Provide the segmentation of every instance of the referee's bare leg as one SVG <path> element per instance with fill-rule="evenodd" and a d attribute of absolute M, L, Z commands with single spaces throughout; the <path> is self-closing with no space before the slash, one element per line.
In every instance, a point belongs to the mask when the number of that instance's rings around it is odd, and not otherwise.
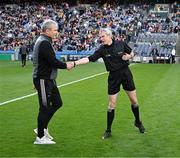
<path fill-rule="evenodd" d="M 110 138 L 112 136 L 111 133 L 111 128 L 114 118 L 115 114 L 115 110 L 117 99 L 119 93 L 115 93 L 117 94 L 109 95 L 108 96 L 109 104 L 107 112 L 107 128 L 104 133 L 102 137 L 102 139 Z"/>
<path fill-rule="evenodd" d="M 145 131 L 145 129 L 143 125 L 141 119 L 140 121 L 139 107 L 137 99 L 136 90 L 132 90 L 134 91 L 126 91 L 127 94 L 130 100 L 131 104 L 131 109 L 134 115 L 135 119 L 134 125 L 138 128 L 140 133 L 144 133 Z"/>

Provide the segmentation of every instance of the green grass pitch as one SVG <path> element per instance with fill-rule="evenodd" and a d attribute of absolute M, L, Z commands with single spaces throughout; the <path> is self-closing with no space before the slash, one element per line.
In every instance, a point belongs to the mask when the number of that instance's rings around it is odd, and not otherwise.
<path fill-rule="evenodd" d="M 54 116 L 49 125 L 49 129 L 56 141 L 56 145 L 32 145 L 35 139 L 35 135 L 33 131 L 37 124 L 36 120 L 38 111 L 38 102 L 37 95 L 0 106 L 0 157 L 179 157 L 180 155 L 180 65 L 176 64 L 135 64 L 130 67 L 133 73 L 137 89 L 138 101 L 140 105 L 141 118 L 147 130 L 146 134 L 140 134 L 133 124 L 134 120 L 130 107 L 129 101 L 123 89 L 118 99 L 115 118 L 112 129 L 113 138 L 106 140 L 102 140 L 101 137 L 106 127 L 107 95 L 107 73 L 63 87 L 60 87 L 60 91 L 64 105 Z M 5 62 L 0 61 L 0 103 L 36 92 L 34 91 L 32 81 L 32 65 L 29 61 L 26 67 L 22 68 L 19 62 Z M 105 71 L 104 65 L 100 63 L 90 63 L 90 64 L 78 66 L 71 71 L 64 70 L 60 70 L 57 80 L 58 86 L 67 83 L 100 73 Z"/>

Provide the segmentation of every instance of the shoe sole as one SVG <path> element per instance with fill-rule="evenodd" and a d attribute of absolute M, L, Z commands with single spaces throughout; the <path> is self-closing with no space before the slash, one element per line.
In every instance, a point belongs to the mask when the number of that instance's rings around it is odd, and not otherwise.
<path fill-rule="evenodd" d="M 52 143 L 44 143 L 34 142 L 35 145 L 51 145 L 56 144 L 56 142 Z"/>

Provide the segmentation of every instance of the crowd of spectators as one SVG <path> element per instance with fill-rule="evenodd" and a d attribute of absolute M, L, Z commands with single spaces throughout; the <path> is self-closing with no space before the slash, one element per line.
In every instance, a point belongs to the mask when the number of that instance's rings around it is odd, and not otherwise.
<path fill-rule="evenodd" d="M 40 33 L 40 29 L 43 21 L 46 19 L 52 19 L 58 22 L 59 26 L 59 37 L 54 42 L 54 46 L 57 51 L 66 50 L 93 50 L 100 42 L 97 36 L 98 31 L 100 27 L 110 27 L 114 31 L 115 37 L 121 40 L 133 41 L 137 36 L 139 32 L 162 32 L 166 33 L 173 32 L 177 32 L 179 29 L 179 15 L 175 12 L 172 16 L 165 20 L 156 20 L 156 23 L 149 20 L 151 18 L 155 16 L 152 14 L 148 14 L 149 10 L 153 8 L 153 6 L 147 5 L 137 5 L 121 6 L 105 4 L 102 7 L 96 4 L 90 5 L 81 5 L 77 6 L 69 7 L 68 3 L 55 3 L 51 4 L 45 3 L 33 3 L 27 2 L 23 4 L 16 4 L 0 5 L 0 50 L 14 50 L 18 47 L 24 42 L 28 47 L 29 51 L 32 51 L 34 43 Z M 147 15 L 150 18 L 146 18 Z"/>

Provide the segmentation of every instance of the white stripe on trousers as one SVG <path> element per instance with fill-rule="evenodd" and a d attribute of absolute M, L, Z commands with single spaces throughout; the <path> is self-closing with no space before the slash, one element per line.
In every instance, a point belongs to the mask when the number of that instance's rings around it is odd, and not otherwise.
<path fill-rule="evenodd" d="M 47 106 L 47 100 L 46 95 L 45 84 L 45 80 L 44 79 L 40 79 L 40 84 L 41 94 L 42 104 L 45 106 Z"/>

